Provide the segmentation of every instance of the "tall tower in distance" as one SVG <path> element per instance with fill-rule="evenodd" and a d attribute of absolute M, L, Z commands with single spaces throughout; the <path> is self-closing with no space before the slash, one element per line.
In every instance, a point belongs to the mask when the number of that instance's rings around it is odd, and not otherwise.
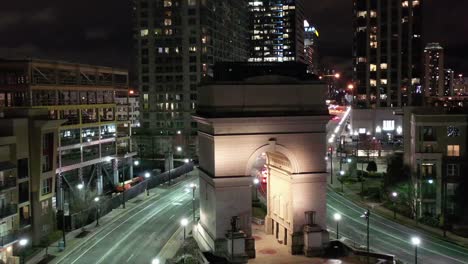
<path fill-rule="evenodd" d="M 197 86 L 204 77 L 212 76 L 212 67 L 216 62 L 225 61 L 247 61 L 248 55 L 248 5 L 246 0 L 134 0 L 134 32 L 140 100 L 140 121 L 141 127 L 137 134 L 140 156 L 154 158 L 170 152 L 182 157 L 190 157 L 195 155 L 197 128 L 196 123 L 191 121 L 191 115 L 197 107 Z"/>
<path fill-rule="evenodd" d="M 421 24 L 422 1 L 394 0 L 383 1 L 379 0 L 374 1 L 366 0 L 353 0 L 354 33 L 353 48 L 354 80 L 356 88 L 355 93 L 354 108 L 400 107 L 408 105 L 417 105 L 422 103 L 421 74 L 421 56 L 422 52 L 421 33 Z"/>
<path fill-rule="evenodd" d="M 442 46 L 438 43 L 428 43 L 424 50 L 424 93 L 426 97 L 433 96 L 445 96 L 444 87 L 445 83 L 444 70 L 444 50 Z"/>
<path fill-rule="evenodd" d="M 308 71 L 311 73 L 317 74 L 319 67 L 319 54 L 318 45 L 319 33 L 315 26 L 310 25 L 308 21 L 304 19 L 304 54 L 305 62 L 308 66 Z"/>
<path fill-rule="evenodd" d="M 248 5 L 250 14 L 250 53 L 249 62 L 284 62 L 293 61 L 305 63 L 304 52 L 304 30 L 303 26 L 304 20 L 304 9 L 302 0 L 259 0 L 255 1 L 251 0 Z"/>

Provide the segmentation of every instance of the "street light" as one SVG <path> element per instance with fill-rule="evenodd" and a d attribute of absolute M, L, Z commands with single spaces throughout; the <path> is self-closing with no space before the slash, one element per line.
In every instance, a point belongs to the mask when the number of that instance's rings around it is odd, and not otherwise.
<path fill-rule="evenodd" d="M 368 208 L 361 217 L 365 218 L 367 223 L 367 251 L 369 254 L 370 250 L 369 236 L 370 234 L 370 211 Z M 369 255 L 368 257 L 368 263 L 369 261 Z"/>
<path fill-rule="evenodd" d="M 338 173 L 340 173 L 340 176 L 344 176 L 345 174 L 346 173 L 342 170 Z"/>
<path fill-rule="evenodd" d="M 189 163 L 189 159 L 185 158 L 187 159 L 184 159 L 184 163 L 187 163 L 185 164 Z"/>
<path fill-rule="evenodd" d="M 85 186 L 81 183 L 76 186 L 79 190 L 82 190 L 84 187 Z"/>
<path fill-rule="evenodd" d="M 413 263 L 417 264 L 418 256 L 417 258 L 418 250 L 418 246 L 420 245 L 421 241 L 419 237 L 412 237 L 411 239 L 411 243 L 414 245 L 415 249 L 415 262 Z"/>
<path fill-rule="evenodd" d="M 434 182 L 434 180 L 433 179 L 429 179 L 428 182 L 429 184 L 433 184 Z"/>
<path fill-rule="evenodd" d="M 188 224 L 188 220 L 185 218 L 183 218 L 180 223 L 183 227 L 184 229 L 184 242 L 186 238 L 186 227 Z"/>
<path fill-rule="evenodd" d="M 339 221 L 340 221 L 342 217 L 341 218 L 341 214 L 337 213 L 335 213 L 333 217 L 334 217 L 334 219 L 336 222 L 336 238 L 338 241 L 339 237 Z"/>
<path fill-rule="evenodd" d="M 151 175 L 149 172 L 145 172 L 144 175 L 145 178 L 148 179 L 152 176 Z M 146 181 L 146 193 L 148 197 L 149 195 L 148 181 Z"/>
<path fill-rule="evenodd" d="M 160 260 L 156 258 L 154 258 L 151 262 L 151 264 L 160 264 Z"/>
<path fill-rule="evenodd" d="M 134 162 L 134 166 L 139 166 L 140 163 L 139 160 L 135 160 Z"/>
<path fill-rule="evenodd" d="M 21 248 L 22 254 L 20 255 L 22 255 L 21 259 L 23 264 L 25 263 L 25 251 L 24 247 L 28 244 L 29 240 L 24 238 L 19 240 L 19 245 Z"/>
<path fill-rule="evenodd" d="M 258 200 L 258 185 L 260 182 L 258 178 L 255 178 L 253 181 L 255 188 L 255 199 Z"/>
<path fill-rule="evenodd" d="M 347 163 L 351 163 L 352 161 L 351 157 L 350 159 L 349 157 L 347 160 Z"/>
<path fill-rule="evenodd" d="M 181 152 L 182 151 L 182 147 L 181 146 L 177 146 L 176 149 L 177 152 Z"/>
<path fill-rule="evenodd" d="M 100 209 L 100 205 L 99 203 L 100 199 L 99 197 L 95 197 L 94 200 L 95 201 L 97 205 L 96 214 L 96 227 L 99 226 Z"/>
<path fill-rule="evenodd" d="M 192 188 L 192 205 L 193 219 L 194 224 L 196 220 L 195 217 L 195 193 L 197 186 L 196 184 L 192 183 L 190 184 L 190 188 Z"/>
<path fill-rule="evenodd" d="M 394 219 L 396 219 L 396 202 L 398 195 L 398 193 L 396 192 L 392 192 L 393 203 Z"/>
<path fill-rule="evenodd" d="M 185 264 L 185 257 L 186 251 L 185 253 L 186 247 L 185 249 L 186 233 L 186 227 L 188 224 L 188 220 L 185 218 L 184 217 L 181 221 L 181 225 L 182 225 L 184 229 L 184 233 L 183 248 L 184 253 L 183 254 L 183 260 Z"/>

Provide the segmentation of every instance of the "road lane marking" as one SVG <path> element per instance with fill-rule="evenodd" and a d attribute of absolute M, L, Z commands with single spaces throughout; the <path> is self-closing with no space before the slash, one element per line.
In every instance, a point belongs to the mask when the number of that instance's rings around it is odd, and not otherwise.
<path fill-rule="evenodd" d="M 429 243 L 446 249 L 455 252 L 459 253 L 468 257 L 468 253 L 460 250 L 454 249 L 454 247 L 460 249 L 465 250 L 465 248 L 452 243 L 446 246 L 447 241 L 442 240 L 430 234 L 416 230 L 417 234 L 424 238 L 430 238 L 426 239 Z M 391 221 L 375 213 L 374 215 L 373 221 L 381 224 L 391 229 L 393 229 L 399 232 L 405 232 L 396 227 L 395 227 L 384 222 L 385 221 L 391 222 Z M 335 196 L 327 192 L 327 196 L 329 196 L 336 201 L 346 207 L 356 212 L 361 213 L 353 208 L 347 205 L 347 204 L 336 197 L 337 195 L 340 199 L 342 197 L 335 193 L 334 192 Z M 398 225 L 404 228 L 408 231 L 416 231 L 411 228 L 401 224 L 392 222 L 392 224 Z M 352 206 L 357 207 L 362 209 L 362 207 L 350 201 L 346 200 L 346 202 Z M 432 239 L 438 240 L 437 242 L 433 242 Z"/>
<path fill-rule="evenodd" d="M 175 217 L 175 215 L 176 214 L 172 215 L 169 219 L 169 220 Z"/>
<path fill-rule="evenodd" d="M 385 235 L 394 239 L 398 241 L 400 241 L 406 244 L 410 244 L 408 241 L 390 234 L 383 229 L 376 228 L 375 226 L 371 225 L 370 224 L 370 228 Z M 466 262 L 455 258 L 433 250 L 426 247 L 424 247 L 420 246 L 421 249 L 433 253 L 437 255 L 440 255 L 458 262 L 462 263 L 466 263 Z M 330 195 L 330 197 L 340 203 L 344 206 L 347 207 L 353 211 L 357 212 L 359 213 L 360 212 L 353 208 L 351 208 L 336 198 Z M 360 221 L 358 221 L 352 217 L 347 215 L 344 215 L 353 221 L 361 224 L 364 225 L 364 223 Z M 335 210 L 336 211 L 340 211 L 331 205 L 327 204 L 327 206 Z M 375 220 L 373 221 L 381 224 L 385 226 L 388 226 L 387 224 Z M 433 242 L 432 243 L 432 244 L 437 245 L 441 247 L 445 247 L 445 246 L 437 244 Z M 431 243 L 431 241 L 427 239 L 427 242 Z M 360 207 L 356 205 L 353 206 L 361 208 Z M 390 226 L 393 229 L 397 229 Z M 455 250 L 453 250 L 457 252 L 459 251 Z M 461 253 L 465 254 L 466 253 L 460 252 Z"/>
<path fill-rule="evenodd" d="M 119 220 L 125 217 L 130 214 L 130 212 L 137 210 L 134 214 L 121 223 L 115 228 L 110 231 L 95 243 L 89 247 L 87 251 L 88 251 L 101 241 L 104 238 L 110 234 L 122 225 L 149 207 L 155 205 L 151 203 L 145 207 L 141 209 L 139 208 L 142 206 L 153 200 L 160 194 L 158 194 L 138 205 L 118 216 L 114 221 L 107 223 L 103 229 L 99 230 L 92 234 L 94 235 L 87 240 L 84 240 L 81 245 L 76 248 L 72 249 L 69 253 L 65 255 L 59 260 L 57 260 L 57 263 L 61 263 L 64 259 L 68 258 L 71 254 L 75 253 L 79 248 L 81 252 L 81 247 L 88 247 L 87 243 L 89 243 L 91 238 L 95 239 L 97 235 L 105 232 L 105 228 L 115 223 Z M 170 187 L 174 191 L 179 190 L 181 186 L 185 181 L 192 180 L 190 177 L 189 179 L 177 183 Z M 166 191 L 161 199 L 167 198 L 170 200 L 172 193 Z M 75 263 L 76 261 L 79 259 L 75 259 Z M 81 255 L 79 258 L 83 257 Z"/>
<path fill-rule="evenodd" d="M 130 260 L 134 255 L 135 254 L 130 254 L 132 255 L 128 258 L 126 262 L 128 263 Z"/>

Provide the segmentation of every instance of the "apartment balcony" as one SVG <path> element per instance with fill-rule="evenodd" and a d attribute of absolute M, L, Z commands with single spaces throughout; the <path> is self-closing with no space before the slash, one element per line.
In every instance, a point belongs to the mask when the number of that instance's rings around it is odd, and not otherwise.
<path fill-rule="evenodd" d="M 0 207 L 0 218 L 5 218 L 17 214 L 18 209 L 18 205 L 16 204 L 11 204 Z"/>
<path fill-rule="evenodd" d="M 18 240 L 18 233 L 13 231 L 11 231 L 4 234 L 0 238 L 0 246 L 4 247 L 14 243 Z"/>
<path fill-rule="evenodd" d="M 0 191 L 4 191 L 9 189 L 16 188 L 17 184 L 17 179 L 15 178 L 7 178 L 6 180 L 0 181 Z"/>

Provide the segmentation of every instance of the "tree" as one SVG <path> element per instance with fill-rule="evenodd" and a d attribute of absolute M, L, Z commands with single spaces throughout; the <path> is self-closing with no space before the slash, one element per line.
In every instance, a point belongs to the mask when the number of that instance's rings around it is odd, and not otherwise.
<path fill-rule="evenodd" d="M 398 200 L 401 205 L 405 208 L 409 215 L 411 217 L 417 221 L 417 196 L 416 189 L 412 181 L 410 180 L 395 185 L 394 189 L 398 194 Z"/>
<path fill-rule="evenodd" d="M 377 172 L 377 165 L 375 161 L 370 161 L 367 166 L 366 171 L 374 173 Z"/>
<path fill-rule="evenodd" d="M 384 174 L 383 183 L 385 189 L 390 189 L 400 184 L 400 183 L 404 183 L 410 180 L 410 170 L 408 166 L 404 165 L 403 158 L 403 154 L 396 154 L 392 155 L 387 158 L 387 172 L 388 173 Z"/>

